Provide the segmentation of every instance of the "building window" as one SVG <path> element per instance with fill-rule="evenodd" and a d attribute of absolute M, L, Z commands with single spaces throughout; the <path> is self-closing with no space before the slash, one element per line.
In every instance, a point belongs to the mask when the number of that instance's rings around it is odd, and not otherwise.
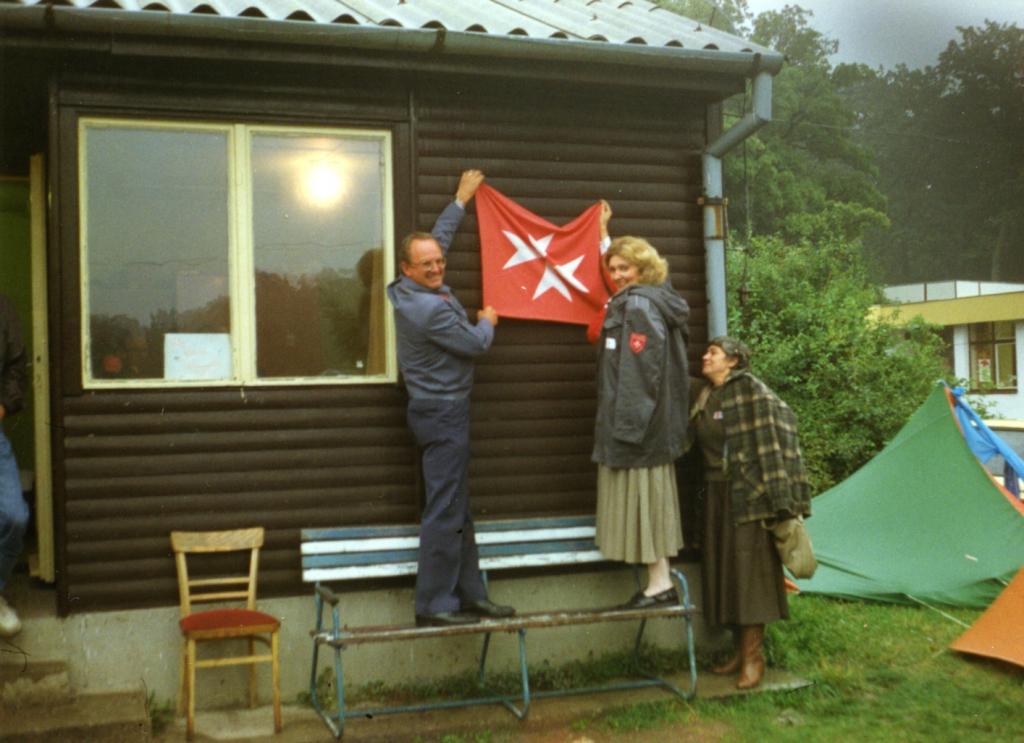
<path fill-rule="evenodd" d="M 1014 322 L 1009 321 L 986 323 L 969 324 L 970 363 L 971 385 L 973 391 L 1016 391 L 1017 385 L 1015 334 Z"/>
<path fill-rule="evenodd" d="M 390 382 L 395 380 L 391 318 L 385 307 L 384 282 L 392 273 L 391 140 L 387 131 L 87 119 L 80 120 L 80 179 L 83 383 L 88 387 L 186 385 Z"/>
<path fill-rule="evenodd" d="M 955 328 L 952 326 L 943 326 L 940 332 L 940 336 L 942 340 L 942 360 L 946 371 L 952 374 L 955 370 L 955 353 L 954 349 L 955 343 Z"/>

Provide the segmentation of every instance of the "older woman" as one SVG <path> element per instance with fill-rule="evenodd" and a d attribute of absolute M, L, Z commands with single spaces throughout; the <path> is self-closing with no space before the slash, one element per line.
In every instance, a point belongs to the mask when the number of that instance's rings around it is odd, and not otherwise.
<path fill-rule="evenodd" d="M 688 379 L 686 357 L 688 304 L 667 284 L 668 264 L 647 241 L 634 237 L 621 237 L 612 242 L 602 260 L 617 290 L 609 302 L 599 341 L 598 400 L 592 461 L 598 464 L 596 543 L 607 558 L 648 566 L 648 586 L 634 595 L 622 608 L 640 608 L 678 602 L 669 571 L 669 557 L 676 555 L 683 545 L 674 461 L 682 452 L 687 420 Z"/>
<path fill-rule="evenodd" d="M 763 652 L 764 627 L 769 622 L 789 618 L 782 566 L 768 527 L 781 520 L 810 514 L 810 490 L 803 468 L 794 416 L 788 406 L 749 371 L 750 351 L 742 342 L 723 336 L 712 339 L 702 359 L 702 372 L 708 383 L 700 389 L 691 413 L 689 439 L 699 441 L 703 454 L 706 484 L 703 550 L 703 605 L 705 617 L 711 624 L 730 627 L 738 634 L 735 651 L 727 662 L 711 670 L 721 674 L 739 673 L 737 688 L 753 688 L 761 682 L 765 667 Z"/>

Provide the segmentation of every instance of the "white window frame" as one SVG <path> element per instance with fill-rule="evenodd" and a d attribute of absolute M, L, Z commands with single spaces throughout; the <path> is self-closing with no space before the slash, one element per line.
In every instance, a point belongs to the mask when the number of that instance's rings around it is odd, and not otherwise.
<path fill-rule="evenodd" d="M 267 125 L 232 123 L 201 123 L 170 120 L 84 117 L 78 121 L 78 157 L 80 292 L 81 302 L 81 372 L 83 389 L 135 388 L 320 386 L 378 384 L 397 383 L 397 367 L 394 320 L 384 295 L 385 287 L 395 270 L 394 259 L 393 141 L 391 130 Z M 229 182 L 228 201 L 228 261 L 229 269 L 232 377 L 219 380 L 97 379 L 91 376 L 88 239 L 87 131 L 102 128 L 221 132 L 226 134 Z M 251 141 L 254 134 L 337 136 L 381 141 L 383 157 L 383 261 L 380 291 L 382 299 L 385 369 L 383 374 L 328 377 L 285 377 L 261 378 L 257 377 L 256 313 L 252 218 Z"/>
<path fill-rule="evenodd" d="M 967 324 L 969 376 L 971 391 L 986 394 L 1010 394 L 1018 392 L 1020 370 L 1017 364 L 1017 328 L 1016 323 L 1012 323 L 1013 333 L 1010 338 L 996 339 L 995 334 L 995 328 L 998 320 Z M 976 382 L 979 376 L 975 348 L 983 345 L 990 346 L 992 350 L 992 370 L 993 378 L 988 387 Z M 1007 352 L 1015 371 L 1011 383 L 1004 386 L 999 386 L 999 362 Z M 992 325 L 992 339 L 987 341 L 970 341 L 970 330 L 972 325 Z"/>

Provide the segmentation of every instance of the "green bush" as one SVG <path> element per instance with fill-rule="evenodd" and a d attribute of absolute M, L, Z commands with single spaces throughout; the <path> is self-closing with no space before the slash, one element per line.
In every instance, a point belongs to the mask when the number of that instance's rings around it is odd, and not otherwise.
<path fill-rule="evenodd" d="M 730 252 L 728 284 L 730 288 L 730 334 L 745 341 L 753 351 L 752 370 L 785 400 L 798 416 L 805 463 L 816 492 L 821 492 L 844 479 L 875 455 L 903 425 L 945 373 L 942 360 L 942 341 L 934 327 L 917 320 L 885 325 L 872 319 L 869 309 L 881 299 L 880 288 L 869 281 L 858 244 L 849 240 L 846 214 L 807 217 L 802 231 L 809 236 L 792 243 L 777 237 L 753 238 L 747 246 Z"/>

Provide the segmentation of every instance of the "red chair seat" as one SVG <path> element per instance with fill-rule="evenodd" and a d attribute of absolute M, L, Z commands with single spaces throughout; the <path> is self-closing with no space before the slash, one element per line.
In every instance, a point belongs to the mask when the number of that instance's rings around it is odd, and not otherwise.
<path fill-rule="evenodd" d="M 239 608 L 226 608 L 193 613 L 181 619 L 179 624 L 183 632 L 187 633 L 213 630 L 240 629 L 248 627 L 265 626 L 277 627 L 280 623 L 275 617 L 258 611 Z"/>

